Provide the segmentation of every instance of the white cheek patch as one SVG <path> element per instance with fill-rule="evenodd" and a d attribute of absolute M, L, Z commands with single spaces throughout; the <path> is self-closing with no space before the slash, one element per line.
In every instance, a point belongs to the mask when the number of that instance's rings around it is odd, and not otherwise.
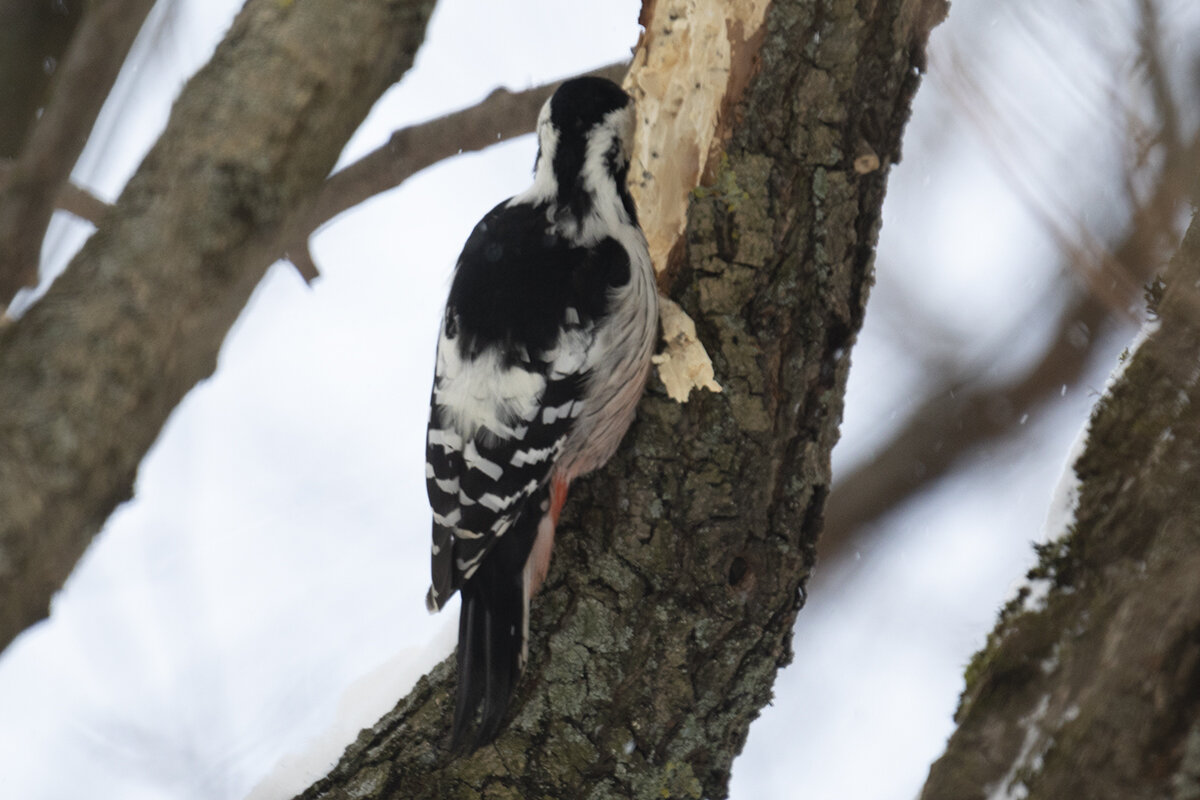
<path fill-rule="evenodd" d="M 508 203 L 509 207 L 521 204 L 534 204 L 555 197 L 559 191 L 553 168 L 553 162 L 558 142 L 558 132 L 550 121 L 550 104 L 548 99 L 540 111 L 537 126 L 537 132 L 539 144 L 539 155 L 535 166 L 534 181 L 532 186 L 524 192 L 513 197 Z"/>
<path fill-rule="evenodd" d="M 593 210 L 582 222 L 577 238 L 585 242 L 594 242 L 630 221 L 619 198 L 610 171 L 609 152 L 614 145 L 618 148 L 621 158 L 627 161 L 633 122 L 633 108 L 631 104 L 623 108 L 612 111 L 589 133 L 581 175 L 584 185 L 594 199 Z"/>

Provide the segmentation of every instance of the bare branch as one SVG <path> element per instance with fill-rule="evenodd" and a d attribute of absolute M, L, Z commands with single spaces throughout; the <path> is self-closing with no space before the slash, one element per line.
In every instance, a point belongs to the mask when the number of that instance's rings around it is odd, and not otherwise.
<path fill-rule="evenodd" d="M 537 111 L 561 81 L 555 81 L 518 92 L 498 88 L 476 106 L 396 131 L 387 143 L 332 175 L 314 197 L 291 214 L 286 225 L 287 243 L 277 251 L 292 264 L 306 281 L 310 283 L 320 275 L 307 241 L 320 227 L 369 198 L 398 186 L 415 173 L 449 157 L 466 152 L 473 152 L 533 131 Z M 81 187 L 67 181 L 59 189 L 54 206 L 97 225 L 112 206 Z M 628 69 L 628 62 L 619 62 L 585 73 L 619 81 Z M 0 160 L 0 188 L 17 167 L 12 160 Z"/>
<path fill-rule="evenodd" d="M 60 65 L 54 91 L 0 192 L 0 306 L 7 306 L 18 289 L 36 283 L 38 262 L 43 238 L 61 188 L 66 182 L 134 40 L 154 0 L 113 0 L 91 4 Z"/>
<path fill-rule="evenodd" d="M 71 182 L 66 182 L 61 186 L 54 204 L 56 208 L 66 211 L 97 226 L 112 206 L 89 191 Z M 14 169 L 14 161 L 0 158 L 0 187 L 3 187 Z"/>
<path fill-rule="evenodd" d="M 320 274 L 306 240 L 295 243 L 294 249 L 284 252 L 283 257 L 288 260 L 307 283 L 311 284 Z"/>
<path fill-rule="evenodd" d="M 998 387 L 973 385 L 973 379 L 943 387 L 923 403 L 883 449 L 880 454 L 836 482 L 828 500 L 821 545 L 823 559 L 836 558 L 860 548 L 871 523 L 945 476 L 964 456 L 997 439 L 1011 435 L 1016 421 L 1060 395 L 1060 387 L 1076 385 L 1093 351 L 1098 332 L 1110 321 L 1107 306 L 1091 296 L 1080 297 L 1062 317 L 1052 343 L 1035 365 L 1015 381 Z"/>
<path fill-rule="evenodd" d="M 394 188 L 419 171 L 454 155 L 482 150 L 492 145 L 532 132 L 539 109 L 561 81 L 555 81 L 520 92 L 497 89 L 476 106 L 396 131 L 387 143 L 330 176 L 316 197 L 290 214 L 281 234 L 279 252 L 296 255 L 307 252 L 307 239 L 331 219 L 375 195 Z M 602 76 L 619 82 L 629 67 L 627 61 L 610 65 L 584 74 Z M 317 275 L 310 256 L 304 267 L 292 260 L 308 281 Z"/>

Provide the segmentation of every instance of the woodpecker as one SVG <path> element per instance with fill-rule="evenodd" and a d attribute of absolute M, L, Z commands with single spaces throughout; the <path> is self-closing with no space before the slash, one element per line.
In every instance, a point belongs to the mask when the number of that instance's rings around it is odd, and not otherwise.
<path fill-rule="evenodd" d="M 457 657 L 458 683 L 451 746 L 458 750 L 474 727 L 472 750 L 491 741 L 499 732 L 515 686 L 527 660 L 530 599 L 546 576 L 556 527 L 571 480 L 608 462 L 629 426 L 645 384 L 657 331 L 658 307 L 653 268 L 627 184 L 634 120 L 634 102 L 616 83 L 587 76 L 563 83 L 541 109 L 537 122 L 538 148 L 532 187 L 493 208 L 473 229 L 457 262 L 441 325 L 426 444 L 427 491 L 432 510 L 432 584 L 425 603 L 431 612 L 439 611 L 457 590 L 461 595 Z"/>

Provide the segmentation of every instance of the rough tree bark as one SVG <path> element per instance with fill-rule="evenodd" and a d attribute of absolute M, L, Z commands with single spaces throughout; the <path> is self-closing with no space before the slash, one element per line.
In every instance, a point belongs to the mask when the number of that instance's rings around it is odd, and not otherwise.
<path fill-rule="evenodd" d="M 767 11 L 767 24 L 738 57 L 757 66 L 728 118 L 733 123 L 721 153 L 710 159 L 707 185 L 693 193 L 687 233 L 668 270 L 671 294 L 695 318 L 726 392 L 700 393 L 680 407 L 653 384 L 627 440 L 609 468 L 573 486 L 548 583 L 535 602 L 530 662 L 514 703 L 515 717 L 496 743 L 468 757 L 451 758 L 446 751 L 454 679 L 451 659 L 436 667 L 396 708 L 358 738 L 331 773 L 304 792 L 303 798 L 724 797 L 732 759 L 741 749 L 751 720 L 769 699 L 776 670 L 790 660 L 792 623 L 803 600 L 829 483 L 829 453 L 836 439 L 850 348 L 862 320 L 888 167 L 898 159 L 901 134 L 919 78 L 928 31 L 945 13 L 944 2 L 778 0 Z"/>
<path fill-rule="evenodd" d="M 959 726 L 941 759 L 932 765 L 923 800 L 986 798 L 1200 799 L 1200 391 L 1200 220 L 1197 216 L 1150 301 L 1159 325 L 1133 354 L 1092 415 L 1086 449 L 1073 466 L 1079 485 L 1074 519 L 1060 539 L 1039 547 L 1041 561 L 1029 577 L 1049 590 L 1044 602 L 1031 602 L 1027 591 L 1007 606 L 985 649 L 972 661 L 957 718 Z"/>
<path fill-rule="evenodd" d="M 275 253 L 263 245 L 291 209 L 321 185 L 344 145 L 379 95 L 407 69 L 422 38 L 433 0 L 354 0 L 308 3 L 249 0 L 209 64 L 190 81 L 175 106 L 166 130 L 127 186 L 110 215 L 40 302 L 0 334 L 0 647 L 47 613 L 49 601 L 114 506 L 130 495 L 136 467 L 175 405 L 196 382 L 212 373 L 220 343 Z"/>

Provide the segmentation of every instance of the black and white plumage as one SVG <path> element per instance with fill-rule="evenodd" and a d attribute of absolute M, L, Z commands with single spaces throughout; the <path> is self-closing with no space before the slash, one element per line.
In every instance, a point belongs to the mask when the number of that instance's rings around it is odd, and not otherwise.
<path fill-rule="evenodd" d="M 634 415 L 647 375 L 657 327 L 657 302 L 652 265 L 626 184 L 634 119 L 633 101 L 614 83 L 597 77 L 566 81 L 543 107 L 538 120 L 539 149 L 532 188 L 492 209 L 474 229 L 458 261 L 442 323 L 427 438 L 427 490 L 433 513 L 432 583 L 426 605 L 437 612 L 457 590 L 462 594 L 457 661 L 459 678 L 453 736 L 456 748 L 473 727 L 475 748 L 497 735 L 527 654 L 529 600 L 545 576 L 558 515 L 571 480 L 602 465 L 612 456 Z"/>

